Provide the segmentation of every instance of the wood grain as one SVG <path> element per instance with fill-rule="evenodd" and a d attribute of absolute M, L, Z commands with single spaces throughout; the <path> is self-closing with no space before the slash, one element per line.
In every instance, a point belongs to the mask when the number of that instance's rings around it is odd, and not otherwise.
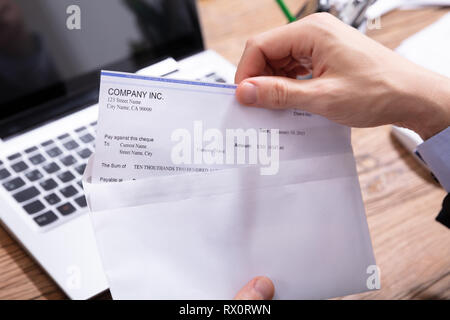
<path fill-rule="evenodd" d="M 343 299 L 450 299 L 450 232 L 434 220 L 445 194 L 444 190 L 437 185 L 430 176 L 390 134 L 390 128 L 386 126 L 372 129 L 354 129 L 352 139 L 358 167 L 359 176 L 377 263 L 381 270 L 382 288 L 378 291 L 343 297 Z M 285 24 L 285 19 L 273 0 L 244 1 L 240 0 L 199 0 L 199 9 L 207 47 L 218 52 L 233 63 L 237 64 L 247 39 L 251 36 Z M 0 299 L 60 299 L 66 297 L 48 276 L 4 230 L 0 227 Z M 436 20 L 448 11 L 443 9 L 425 9 L 414 11 L 395 11 L 383 17 L 381 21 L 381 30 L 369 31 L 370 36 L 390 48 L 395 48 L 403 40 Z M 296 11 L 302 1 L 288 0 L 288 4 Z M 109 298 L 107 293 L 100 298 Z"/>

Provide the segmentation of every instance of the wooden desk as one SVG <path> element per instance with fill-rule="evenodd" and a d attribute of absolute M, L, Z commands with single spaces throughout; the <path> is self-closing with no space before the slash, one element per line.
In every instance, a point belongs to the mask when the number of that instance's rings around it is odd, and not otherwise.
<path fill-rule="evenodd" d="M 352 299 L 450 299 L 450 233 L 445 227 L 434 221 L 445 193 L 430 177 L 428 173 L 391 137 L 389 126 L 371 129 L 357 129 L 353 131 L 353 141 L 368 220 L 377 262 L 381 270 L 382 290 L 345 297 Z M 250 36 L 284 24 L 285 19 L 273 0 L 244 1 L 239 0 L 199 0 L 199 6 L 207 47 L 215 50 L 237 65 L 246 40 Z M 0 228 L 0 299 L 50 299 L 67 298 L 44 272 L 6 232 Z M 368 33 L 374 38 L 390 48 L 394 48 L 405 38 L 413 34 L 442 16 L 448 10 L 428 9 L 419 11 L 401 12 L 393 12 L 382 18 L 382 29 Z M 301 1 L 291 0 L 288 3 L 298 5 Z"/>

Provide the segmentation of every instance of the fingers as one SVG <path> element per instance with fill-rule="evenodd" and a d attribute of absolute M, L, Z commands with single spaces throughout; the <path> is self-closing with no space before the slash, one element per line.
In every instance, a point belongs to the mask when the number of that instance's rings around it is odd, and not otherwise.
<path fill-rule="evenodd" d="M 272 300 L 274 293 L 274 286 L 271 280 L 266 277 L 261 276 L 253 279 L 244 286 L 233 299 L 238 300 Z"/>
<path fill-rule="evenodd" d="M 283 77 L 256 77 L 242 81 L 239 85 L 236 91 L 236 97 L 239 102 L 244 105 L 251 106 L 275 109 L 298 108 L 308 111 L 308 107 L 312 105 L 315 97 L 317 95 L 316 84 L 319 79 L 303 80 L 299 80 Z"/>
<path fill-rule="evenodd" d="M 310 57 L 314 47 L 314 36 L 310 30 L 310 22 L 301 20 L 294 23 L 289 24 L 259 35 L 253 38 L 248 41 L 245 49 L 237 69 L 235 78 L 235 82 L 239 83 L 246 78 L 265 75 L 264 71 L 269 62 L 273 63 L 272 67 L 281 67 L 289 63 L 293 59 L 298 61 L 304 57 Z"/>
<path fill-rule="evenodd" d="M 309 60 L 314 60 L 314 55 L 319 55 L 325 51 L 329 41 L 330 30 L 341 24 L 336 18 L 329 14 L 323 13 L 316 13 L 300 20 L 253 37 L 247 43 L 236 72 L 235 81 L 238 84 L 246 78 L 258 76 L 267 75 L 264 71 L 268 65 L 275 68 L 283 66 L 293 60 L 302 66 L 305 58 Z"/>

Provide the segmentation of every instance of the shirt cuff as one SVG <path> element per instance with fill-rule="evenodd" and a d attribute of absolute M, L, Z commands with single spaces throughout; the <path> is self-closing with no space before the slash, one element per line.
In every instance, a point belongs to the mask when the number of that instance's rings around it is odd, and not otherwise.
<path fill-rule="evenodd" d="M 444 188 L 450 193 L 450 126 L 446 128 L 446 129 L 434 136 L 424 142 L 417 147 L 417 151 L 421 157 L 439 181 Z"/>

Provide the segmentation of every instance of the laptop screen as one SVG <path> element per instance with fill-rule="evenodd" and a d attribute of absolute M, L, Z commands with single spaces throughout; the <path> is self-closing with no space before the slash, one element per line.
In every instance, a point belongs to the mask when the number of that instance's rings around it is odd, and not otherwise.
<path fill-rule="evenodd" d="M 99 69 L 105 69 L 132 72 L 169 56 L 178 59 L 202 50 L 203 44 L 194 0 L 1 0 L 0 5 L 0 138 L 19 132 L 24 129 L 94 102 L 98 99 Z"/>

